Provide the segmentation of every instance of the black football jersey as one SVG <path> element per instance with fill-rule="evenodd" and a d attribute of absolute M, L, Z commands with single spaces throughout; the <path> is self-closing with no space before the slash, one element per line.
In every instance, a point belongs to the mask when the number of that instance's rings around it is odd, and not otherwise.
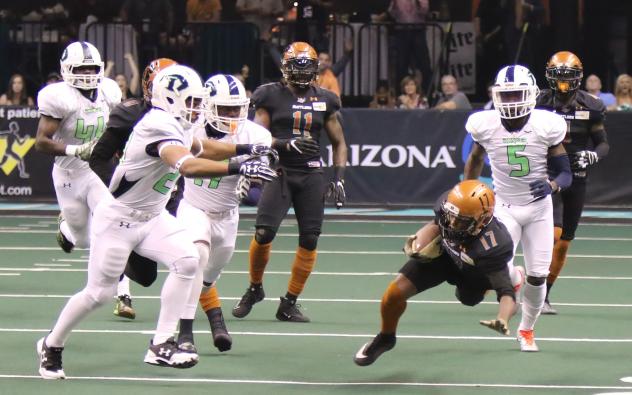
<path fill-rule="evenodd" d="M 537 101 L 536 107 L 554 112 L 566 119 L 568 127 L 566 136 L 563 142 L 564 147 L 568 153 L 572 153 L 592 148 L 593 145 L 590 134 L 596 124 L 603 124 L 604 120 L 605 107 L 602 101 L 582 90 L 578 90 L 574 99 L 568 107 L 560 108 L 559 104 L 554 102 L 554 92 L 549 89 L 541 91 Z"/>
<path fill-rule="evenodd" d="M 116 154 L 121 154 L 129 138 L 134 126 L 151 108 L 144 100 L 136 98 L 131 98 L 122 102 L 115 107 L 110 114 L 106 130 L 97 143 L 94 148 L 89 161 L 90 168 L 96 173 L 106 185 L 109 185 L 110 180 L 114 171 L 117 161 L 113 159 Z"/>
<path fill-rule="evenodd" d="M 495 216 L 490 223 L 482 230 L 478 237 L 474 237 L 462 243 L 453 243 L 447 240 L 442 240 L 442 245 L 444 250 L 459 269 L 465 273 L 470 272 L 481 274 L 487 274 L 498 271 L 502 271 L 507 267 L 507 263 L 513 256 L 513 242 L 510 233 Z M 441 207 L 447 196 L 448 192 L 445 192 L 437 201 L 434 208 L 435 214 L 435 223 L 439 224 L 439 219 Z"/>
<path fill-rule="evenodd" d="M 270 131 L 273 138 L 280 139 L 288 139 L 300 137 L 312 138 L 318 142 L 324 129 L 325 120 L 341 108 L 339 98 L 332 92 L 316 86 L 310 86 L 302 97 L 294 95 L 288 86 L 281 82 L 262 85 L 256 89 L 251 98 L 255 110 L 261 108 L 268 111 L 270 118 Z M 307 171 L 321 168 L 321 160 L 319 155 L 311 155 L 301 154 L 293 152 L 279 152 L 281 166 L 294 169 Z"/>

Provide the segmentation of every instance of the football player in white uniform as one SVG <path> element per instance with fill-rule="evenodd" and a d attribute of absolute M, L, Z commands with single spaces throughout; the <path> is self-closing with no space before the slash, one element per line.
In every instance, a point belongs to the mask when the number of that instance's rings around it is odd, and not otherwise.
<path fill-rule="evenodd" d="M 212 332 L 214 345 L 222 352 L 231 349 L 232 340 L 226 328 L 215 284 L 222 270 L 229 262 L 234 252 L 239 218 L 238 208 L 240 199 L 236 191 L 246 194 L 249 180 L 236 175 L 203 179 L 186 178 L 183 199 L 179 205 L 177 215 L 187 227 L 192 236 L 200 256 L 199 267 L 184 314 L 181 319 L 178 340 L 181 349 L 194 349 L 192 325 L 198 303 L 198 299 L 208 318 Z M 204 128 L 198 128 L 196 136 L 202 139 L 207 138 L 237 144 L 260 144 L 271 146 L 272 140 L 270 132 L 263 127 L 247 119 L 248 109 L 250 101 L 241 82 L 232 76 L 219 74 L 209 78 L 205 84 L 208 94 L 203 102 L 206 124 Z"/>
<path fill-rule="evenodd" d="M 492 97 L 495 109 L 474 113 L 467 120 L 466 129 L 476 143 L 465 165 L 465 179 L 475 179 L 480 175 L 486 152 L 491 164 L 493 184 L 496 195 L 496 214 L 511 233 L 514 244 L 514 253 L 519 241 L 522 245 L 527 275 L 522 304 L 522 318 L 518 330 L 518 339 L 522 351 L 539 351 L 534 339 L 533 328 L 543 306 L 546 292 L 545 284 L 553 249 L 553 229 L 552 200 L 550 195 L 570 186 L 571 182 L 570 164 L 562 143 L 567 131 L 566 121 L 560 116 L 543 110 L 534 109 L 539 91 L 534 77 L 526 67 L 516 65 L 503 68 L 499 72 L 492 90 Z"/>
<path fill-rule="evenodd" d="M 154 79 L 152 91 L 152 109 L 136 124 L 110 184 L 111 195 L 100 202 L 95 210 L 91 230 L 92 242 L 88 267 L 87 286 L 68 301 L 51 332 L 36 343 L 40 363 L 39 372 L 43 378 L 58 379 L 66 377 L 61 364 L 63 347 L 73 328 L 92 311 L 108 302 L 115 295 L 117 282 L 131 251 L 166 265 L 169 271 L 161 293 L 161 308 L 156 331 L 144 359 L 148 364 L 181 368 L 193 367 L 198 361 L 197 353 L 180 350 L 173 337 L 178 321 L 184 310 L 199 263 L 198 252 L 183 224 L 164 209 L 179 175 L 190 177 L 210 177 L 235 174 L 266 180 L 276 177 L 276 173 L 259 160 L 224 162 L 217 162 L 209 159 L 220 160 L 242 154 L 243 147 L 194 138 L 192 125 L 198 120 L 204 89 L 199 75 L 189 67 L 176 65 L 162 70 Z"/>
<path fill-rule="evenodd" d="M 71 252 L 74 247 L 85 248 L 89 247 L 89 231 L 90 213 L 102 199 L 109 195 L 107 187 L 91 170 L 86 162 L 93 146 L 104 131 L 110 112 L 121 100 L 121 92 L 116 82 L 103 76 L 104 66 L 98 51 L 93 45 L 87 42 L 74 42 L 67 46 L 62 55 L 60 62 L 63 81 L 46 86 L 38 93 L 38 103 L 40 115 L 35 146 L 36 150 L 56 156 L 52 174 L 55 190 L 62 215 L 60 217 L 60 231 L 57 236 L 57 241 L 65 252 Z"/>

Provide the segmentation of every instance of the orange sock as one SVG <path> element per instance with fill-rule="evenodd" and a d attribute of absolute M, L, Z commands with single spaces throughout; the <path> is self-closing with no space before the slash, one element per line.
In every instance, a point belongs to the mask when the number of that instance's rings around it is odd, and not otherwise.
<path fill-rule="evenodd" d="M 299 246 L 297 249 L 294 261 L 292 267 L 290 279 L 288 285 L 288 293 L 297 296 L 303 291 L 306 282 L 313 269 L 316 260 L 317 254 L 316 250 L 308 250 Z"/>
<path fill-rule="evenodd" d="M 261 284 L 264 272 L 267 264 L 269 260 L 272 243 L 260 244 L 253 238 L 250 245 L 249 252 L 250 274 L 250 281 L 254 284 Z"/>
<path fill-rule="evenodd" d="M 566 262 L 567 253 L 570 245 L 570 241 L 564 240 L 558 240 L 554 245 L 552 260 L 549 271 L 550 271 L 547 280 L 547 284 L 553 285 L 561 271 Z"/>
<path fill-rule="evenodd" d="M 381 308 L 380 308 L 382 320 L 381 333 L 388 334 L 395 334 L 398 324 L 399 319 L 406 309 L 407 302 L 395 281 L 392 281 L 387 288 L 381 300 Z"/>
<path fill-rule="evenodd" d="M 212 309 L 221 307 L 221 304 L 215 284 L 205 292 L 200 295 L 199 301 L 202 309 L 206 312 Z"/>

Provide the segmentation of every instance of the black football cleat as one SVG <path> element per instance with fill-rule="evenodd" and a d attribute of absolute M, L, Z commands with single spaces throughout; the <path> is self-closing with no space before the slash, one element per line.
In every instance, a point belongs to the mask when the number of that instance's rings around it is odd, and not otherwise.
<path fill-rule="evenodd" d="M 368 366 L 375 362 L 376 359 L 385 352 L 391 350 L 396 344 L 396 335 L 385 335 L 380 332 L 372 341 L 365 344 L 362 347 L 354 356 L 354 362 L 360 366 Z"/>
<path fill-rule="evenodd" d="M 300 305 L 296 303 L 296 299 L 291 299 L 284 297 L 280 297 L 280 301 L 281 301 L 276 314 L 276 318 L 281 321 L 295 322 L 299 322 L 303 323 L 310 322 L 309 318 L 301 313 L 300 309 Z"/>
<path fill-rule="evenodd" d="M 254 304 L 260 302 L 265 298 L 265 294 L 263 289 L 262 284 L 256 285 L 251 284 L 244 294 L 239 302 L 233 307 L 232 311 L 232 315 L 237 318 L 243 318 L 247 316 L 250 312 Z"/>
<path fill-rule="evenodd" d="M 220 352 L 224 352 L 230 350 L 232 346 L 232 338 L 227 330 L 221 308 L 217 307 L 210 310 L 207 314 L 208 316 L 212 334 L 214 347 L 215 346 Z"/>
<path fill-rule="evenodd" d="M 62 357 L 63 347 L 48 347 L 45 343 L 45 338 L 41 338 L 36 344 L 36 350 L 39 362 L 39 373 L 42 378 L 47 379 L 65 379 L 65 374 L 62 368 Z"/>
<path fill-rule="evenodd" d="M 75 247 L 73 243 L 66 238 L 68 237 L 65 236 L 61 230 L 61 223 L 65 221 L 65 220 L 62 214 L 60 213 L 58 217 L 58 231 L 56 237 L 57 242 L 60 247 L 63 251 L 67 253 L 71 253 Z"/>

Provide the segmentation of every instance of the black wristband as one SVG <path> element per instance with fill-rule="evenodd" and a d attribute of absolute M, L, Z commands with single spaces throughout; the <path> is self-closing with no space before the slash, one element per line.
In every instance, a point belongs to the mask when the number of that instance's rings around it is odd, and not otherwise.
<path fill-rule="evenodd" d="M 344 178 L 345 167 L 343 166 L 334 166 L 334 180 L 336 181 L 343 180 Z"/>
<path fill-rule="evenodd" d="M 242 155 L 246 155 L 250 154 L 252 145 L 250 144 L 236 144 L 236 154 L 237 156 Z"/>
<path fill-rule="evenodd" d="M 270 147 L 278 151 L 288 151 L 288 147 L 287 144 L 289 140 L 287 139 L 274 139 Z"/>
<path fill-rule="evenodd" d="M 228 175 L 232 175 L 239 174 L 240 168 L 242 163 L 236 160 L 230 160 L 228 164 Z"/>

